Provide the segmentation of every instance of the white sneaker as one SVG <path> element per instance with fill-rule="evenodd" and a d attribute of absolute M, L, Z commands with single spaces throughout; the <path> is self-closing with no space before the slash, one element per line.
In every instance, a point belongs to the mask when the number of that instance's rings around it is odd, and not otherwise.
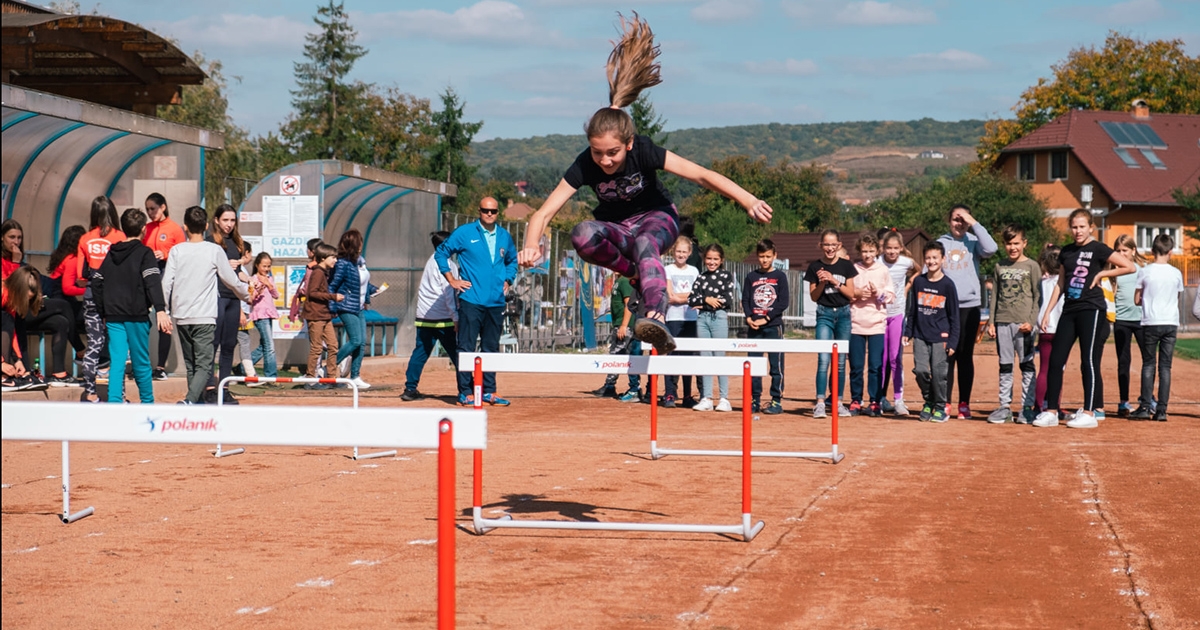
<path fill-rule="evenodd" d="M 1076 416 L 1066 423 L 1069 428 L 1098 428 L 1098 423 L 1094 414 L 1081 409 L 1074 415 Z"/>
<path fill-rule="evenodd" d="M 710 398 L 704 397 L 692 407 L 693 411 L 711 411 L 715 408 L 712 401 Z"/>
<path fill-rule="evenodd" d="M 715 408 L 715 411 L 722 412 L 731 412 L 732 410 L 731 404 L 727 398 L 721 398 Z"/>
<path fill-rule="evenodd" d="M 1048 410 L 1039 414 L 1031 424 L 1036 427 L 1053 427 L 1059 425 L 1058 413 L 1054 410 Z"/>
<path fill-rule="evenodd" d="M 852 416 L 851 412 L 845 404 L 839 402 L 838 410 L 839 418 L 847 418 Z"/>
<path fill-rule="evenodd" d="M 359 390 L 363 390 L 368 389 L 371 387 L 369 383 L 365 382 L 361 377 L 357 377 L 351 380 L 357 386 Z"/>
<path fill-rule="evenodd" d="M 322 362 L 317 366 L 315 378 L 326 378 L 326 370 L 325 372 L 324 362 Z"/>
<path fill-rule="evenodd" d="M 351 356 L 348 356 L 339 363 L 339 371 L 342 378 L 348 377 L 350 373 L 350 366 L 352 358 Z"/>
<path fill-rule="evenodd" d="M 905 416 L 909 414 L 909 410 L 907 408 L 905 404 L 902 400 L 896 400 L 894 403 L 894 414 L 897 416 Z"/>
<path fill-rule="evenodd" d="M 812 413 L 812 417 L 815 419 L 826 418 L 826 409 L 824 401 L 817 401 L 814 406 Z"/>

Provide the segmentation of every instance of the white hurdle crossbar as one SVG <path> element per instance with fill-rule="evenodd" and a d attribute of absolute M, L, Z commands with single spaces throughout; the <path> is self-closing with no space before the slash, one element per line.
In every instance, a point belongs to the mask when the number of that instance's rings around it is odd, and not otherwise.
<path fill-rule="evenodd" d="M 281 377 L 260 377 L 230 376 L 221 381 L 218 393 L 218 405 L 224 405 L 224 386 L 230 382 L 261 383 L 273 382 L 278 383 L 325 384 L 345 384 L 353 388 L 353 409 L 359 409 L 359 387 L 352 379 L 344 378 Z M 352 459 L 356 460 L 369 459 L 396 455 L 396 450 L 359 454 L 359 446 L 354 446 Z M 243 453 L 244 449 L 240 448 L 223 451 L 221 444 L 217 444 L 214 456 L 218 458 Z"/>
<path fill-rule="evenodd" d="M 209 444 L 218 441 L 270 446 L 351 446 L 362 444 L 403 448 L 438 448 L 438 628 L 445 630 L 455 627 L 455 450 L 483 450 L 487 439 L 486 414 L 480 410 L 370 408 L 357 410 L 330 423 L 327 408 L 251 406 L 218 408 L 169 405 L 96 405 L 81 415 L 79 404 L 2 402 L 3 422 L 0 426 L 0 440 L 62 441 L 64 445 L 64 515 L 69 488 L 66 445 L 68 441 L 170 444 Z"/>
<path fill-rule="evenodd" d="M 507 353 L 476 353 L 464 352 L 459 355 L 458 367 L 460 371 L 472 370 L 474 374 L 474 404 L 476 409 L 482 409 L 482 376 L 484 371 L 495 372 L 565 374 L 617 374 L 690 375 L 711 374 L 743 377 L 746 394 L 743 415 L 742 488 L 742 523 L 734 525 L 640 523 L 636 522 L 616 523 L 540 520 L 514 521 L 509 514 L 500 519 L 485 519 L 482 514 L 482 451 L 474 452 L 473 521 L 476 533 L 483 534 L 498 528 L 551 529 L 670 532 L 679 533 L 710 533 L 740 536 L 747 542 L 753 539 L 764 526 L 762 521 L 754 523 L 751 518 L 751 431 L 752 423 L 749 400 L 749 378 L 768 374 L 766 358 L 666 356 L 515 354 Z"/>
<path fill-rule="evenodd" d="M 838 370 L 838 354 L 847 350 L 848 342 L 844 340 L 747 339 L 683 338 L 676 338 L 676 351 L 747 352 L 799 353 L 832 353 L 830 377 L 834 393 L 831 414 L 831 447 L 829 451 L 804 452 L 782 451 L 753 451 L 751 456 L 817 459 L 828 459 L 835 465 L 844 458 L 844 454 L 839 452 L 838 423 L 839 394 L 837 390 Z M 656 414 L 652 408 L 651 454 L 656 459 L 668 455 L 737 456 L 741 453 L 735 450 L 660 449 L 657 445 Z M 656 400 L 652 400 L 652 405 L 656 405 Z"/>

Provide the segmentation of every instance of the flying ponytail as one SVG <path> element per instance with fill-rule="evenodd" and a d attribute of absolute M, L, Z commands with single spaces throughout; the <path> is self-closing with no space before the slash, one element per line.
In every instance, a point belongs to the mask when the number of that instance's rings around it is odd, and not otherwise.
<path fill-rule="evenodd" d="M 632 120 L 622 109 L 635 101 L 642 90 L 661 84 L 660 65 L 655 61 L 661 52 L 659 46 L 654 44 L 653 33 L 648 24 L 635 13 L 630 21 L 619 15 L 622 32 L 621 40 L 615 42 L 608 59 L 606 70 L 609 86 L 609 106 L 595 112 L 584 127 L 588 138 L 600 137 L 609 134 L 614 134 L 623 142 L 631 141 L 635 132 Z"/>

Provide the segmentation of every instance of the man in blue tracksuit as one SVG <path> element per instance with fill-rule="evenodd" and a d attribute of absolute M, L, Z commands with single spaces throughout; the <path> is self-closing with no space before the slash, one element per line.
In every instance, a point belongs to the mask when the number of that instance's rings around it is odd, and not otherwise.
<path fill-rule="evenodd" d="M 457 343 L 459 351 L 472 351 L 479 340 L 480 352 L 498 352 L 505 305 L 505 295 L 515 279 L 517 268 L 517 248 L 509 232 L 498 224 L 498 203 L 493 197 L 481 199 L 479 221 L 458 227 L 434 252 L 439 270 L 459 295 Z M 473 372 L 468 370 L 458 372 L 459 405 L 472 406 Z M 495 372 L 486 372 L 483 381 L 483 401 L 493 405 L 509 405 L 508 401 L 496 395 Z M 449 257 L 456 254 L 461 278 L 455 278 L 449 264 Z"/>

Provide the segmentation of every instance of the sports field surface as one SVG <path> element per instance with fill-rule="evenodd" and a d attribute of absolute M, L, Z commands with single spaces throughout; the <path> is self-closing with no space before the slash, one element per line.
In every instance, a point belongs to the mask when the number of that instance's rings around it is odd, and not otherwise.
<path fill-rule="evenodd" d="M 1093 431 L 956 421 L 940 425 L 890 418 L 844 418 L 840 428 L 843 462 L 754 458 L 754 516 L 767 526 L 751 543 L 720 535 L 500 529 L 479 537 L 470 531 L 471 457 L 461 452 L 458 459 L 457 620 L 459 628 L 806 628 L 1167 629 L 1200 626 L 1200 362 L 1176 360 L 1169 423 L 1131 422 L 1115 418 L 1116 374 L 1111 350 L 1104 365 L 1109 418 Z M 395 458 L 353 461 L 347 449 L 252 447 L 241 455 L 216 460 L 203 447 L 73 443 L 73 509 L 95 506 L 97 513 L 67 526 L 60 522 L 60 444 L 4 442 L 2 449 L 3 628 L 433 628 L 436 608 L 436 452 L 402 449 Z M 740 521 L 740 458 L 674 456 L 650 460 L 648 406 L 592 398 L 600 377 L 500 374 L 500 393 L 514 402 L 509 408 L 490 408 L 483 497 L 486 517 L 733 524 Z M 816 357 L 790 355 L 784 414 L 754 421 L 756 450 L 815 450 L 829 447 L 829 421 L 809 418 Z M 740 414 L 661 410 L 659 447 L 740 449 Z M 403 365 L 367 362 L 363 373 L 377 386 L 362 394 L 362 406 L 407 407 L 449 406 L 454 373 L 428 369 L 420 389 L 446 397 L 405 404 L 398 400 Z M 242 404 L 328 405 L 333 424 L 350 404 L 350 394 L 272 390 Z M 996 358 L 979 355 L 973 405 L 978 419 L 995 407 Z M 1080 400 L 1079 366 L 1074 360 L 1066 369 L 1066 402 Z M 906 398 L 913 407 L 920 397 L 910 374 Z M 730 379 L 734 409 L 740 407 L 741 383 Z"/>

